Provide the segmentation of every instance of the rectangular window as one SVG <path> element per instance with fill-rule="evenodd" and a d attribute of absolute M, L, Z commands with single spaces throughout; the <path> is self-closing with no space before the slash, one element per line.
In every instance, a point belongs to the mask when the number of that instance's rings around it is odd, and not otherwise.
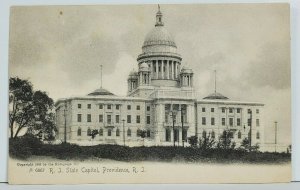
<path fill-rule="evenodd" d="M 167 142 L 170 142 L 171 140 L 171 133 L 170 129 L 166 129 L 165 132 L 165 137 Z"/>
<path fill-rule="evenodd" d="M 110 124 L 111 124 L 112 120 L 111 122 L 111 115 L 107 115 L 107 123 Z"/>
<path fill-rule="evenodd" d="M 150 116 L 148 114 L 147 119 L 147 124 L 150 124 Z"/>
<path fill-rule="evenodd" d="M 215 125 L 215 118 L 211 118 L 211 125 Z"/>
<path fill-rule="evenodd" d="M 136 118 L 136 123 L 140 123 L 140 115 L 137 115 Z"/>
<path fill-rule="evenodd" d="M 251 126 L 252 122 L 252 121 L 249 117 L 248 122 L 248 126 Z"/>
<path fill-rule="evenodd" d="M 202 112 L 205 112 L 205 107 L 202 107 Z"/>
<path fill-rule="evenodd" d="M 225 126 L 226 124 L 226 119 L 224 118 L 222 118 L 222 126 Z"/>
<path fill-rule="evenodd" d="M 116 110 L 119 110 L 120 106 L 121 105 L 116 105 Z"/>
<path fill-rule="evenodd" d="M 225 113 L 225 108 L 222 108 L 222 113 Z"/>
<path fill-rule="evenodd" d="M 131 123 L 131 115 L 127 115 L 127 123 Z"/>
<path fill-rule="evenodd" d="M 111 109 L 111 104 L 108 104 L 107 107 L 107 109 Z"/>
<path fill-rule="evenodd" d="M 110 129 L 108 129 L 108 136 L 111 136 L 112 132 L 112 130 Z"/>
<path fill-rule="evenodd" d="M 127 105 L 127 110 L 131 110 L 131 105 Z"/>
<path fill-rule="evenodd" d="M 259 127 L 260 125 L 259 119 L 256 119 L 256 126 Z"/>
<path fill-rule="evenodd" d="M 83 116 L 81 114 L 77 114 L 77 122 L 81 122 L 82 120 L 81 116 Z"/>
<path fill-rule="evenodd" d="M 252 113 L 251 109 L 248 109 L 248 112 L 249 114 Z"/>
<path fill-rule="evenodd" d="M 256 109 L 256 114 L 259 114 L 259 109 Z"/>
<path fill-rule="evenodd" d="M 99 115 L 99 122 L 102 123 L 103 121 L 103 115 L 101 115 L 103 114 Z"/>
<path fill-rule="evenodd" d="M 202 117 L 202 125 L 206 125 L 206 118 L 204 117 Z"/>
<path fill-rule="evenodd" d="M 103 104 L 99 104 L 99 109 L 103 109 Z"/>
<path fill-rule="evenodd" d="M 150 111 L 150 106 L 147 106 L 147 111 Z"/>
<path fill-rule="evenodd" d="M 240 113 L 241 109 L 239 108 L 237 108 L 237 113 Z"/>
<path fill-rule="evenodd" d="M 78 109 L 81 109 L 81 104 L 78 104 Z"/>
<path fill-rule="evenodd" d="M 214 108 L 211 108 L 211 112 L 214 112 Z"/>
<path fill-rule="evenodd" d="M 91 114 L 87 114 L 87 122 L 91 122 Z"/>
<path fill-rule="evenodd" d="M 136 110 L 140 110 L 140 105 L 137 105 L 136 108 Z"/>
<path fill-rule="evenodd" d="M 87 108 L 90 109 L 91 109 L 91 104 L 87 104 Z"/>
<path fill-rule="evenodd" d="M 229 125 L 232 126 L 233 126 L 233 118 L 229 118 Z"/>
<path fill-rule="evenodd" d="M 116 123 L 119 123 L 120 121 L 120 116 L 118 115 L 116 115 Z"/>
<path fill-rule="evenodd" d="M 229 108 L 229 113 L 233 113 L 233 108 Z"/>
<path fill-rule="evenodd" d="M 239 118 L 237 118 L 237 126 L 240 126 L 241 124 L 241 119 Z"/>

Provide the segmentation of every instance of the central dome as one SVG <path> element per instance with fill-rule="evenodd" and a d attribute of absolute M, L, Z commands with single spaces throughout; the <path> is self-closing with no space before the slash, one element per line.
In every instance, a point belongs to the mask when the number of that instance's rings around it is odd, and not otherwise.
<path fill-rule="evenodd" d="M 173 37 L 163 26 L 156 26 L 147 34 L 143 45 L 143 49 L 146 46 L 159 45 L 163 45 L 177 47 Z"/>

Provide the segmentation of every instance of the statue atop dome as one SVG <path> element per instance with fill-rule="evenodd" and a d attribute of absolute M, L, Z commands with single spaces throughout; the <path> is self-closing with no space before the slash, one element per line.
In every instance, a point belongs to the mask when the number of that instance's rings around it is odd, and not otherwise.
<path fill-rule="evenodd" d="M 158 3 L 158 12 L 156 14 L 156 22 L 155 26 L 163 26 L 164 24 L 162 21 L 162 16 L 163 16 L 160 10 L 160 6 Z"/>

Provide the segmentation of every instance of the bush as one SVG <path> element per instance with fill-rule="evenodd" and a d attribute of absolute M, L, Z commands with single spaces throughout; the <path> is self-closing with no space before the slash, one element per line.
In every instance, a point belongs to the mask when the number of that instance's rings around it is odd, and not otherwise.
<path fill-rule="evenodd" d="M 42 143 L 40 140 L 33 135 L 29 134 L 27 134 L 25 135 L 20 137 L 12 138 L 9 139 L 9 152 L 12 157 L 23 159 L 27 159 L 28 158 L 32 155 L 34 155 L 41 151 Z"/>

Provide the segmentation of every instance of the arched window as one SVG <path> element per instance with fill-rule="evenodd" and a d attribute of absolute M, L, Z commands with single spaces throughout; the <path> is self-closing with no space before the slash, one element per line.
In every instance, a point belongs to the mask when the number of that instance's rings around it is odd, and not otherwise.
<path fill-rule="evenodd" d="M 111 136 L 112 132 L 112 130 L 110 129 L 108 129 L 108 136 Z"/>
<path fill-rule="evenodd" d="M 240 131 L 238 133 L 238 139 L 241 139 L 241 135 L 242 135 Z"/>
<path fill-rule="evenodd" d="M 203 131 L 202 136 L 204 138 L 206 138 L 206 133 L 207 135 L 206 131 Z"/>
<path fill-rule="evenodd" d="M 90 136 L 91 134 L 91 129 L 89 127 L 87 131 L 87 136 Z"/>
<path fill-rule="evenodd" d="M 79 127 L 77 131 L 77 136 L 81 136 L 81 128 Z"/>
<path fill-rule="evenodd" d="M 258 131 L 256 134 L 256 139 L 260 139 L 260 133 Z"/>
<path fill-rule="evenodd" d="M 211 137 L 212 138 L 214 139 L 215 137 L 215 132 L 213 131 L 212 130 Z"/>
<path fill-rule="evenodd" d="M 131 130 L 129 128 L 127 131 L 127 136 L 131 136 Z"/>
<path fill-rule="evenodd" d="M 99 131 L 99 136 L 103 136 L 103 129 L 101 127 Z"/>
<path fill-rule="evenodd" d="M 118 128 L 116 131 L 116 136 L 120 136 L 120 130 Z"/>

